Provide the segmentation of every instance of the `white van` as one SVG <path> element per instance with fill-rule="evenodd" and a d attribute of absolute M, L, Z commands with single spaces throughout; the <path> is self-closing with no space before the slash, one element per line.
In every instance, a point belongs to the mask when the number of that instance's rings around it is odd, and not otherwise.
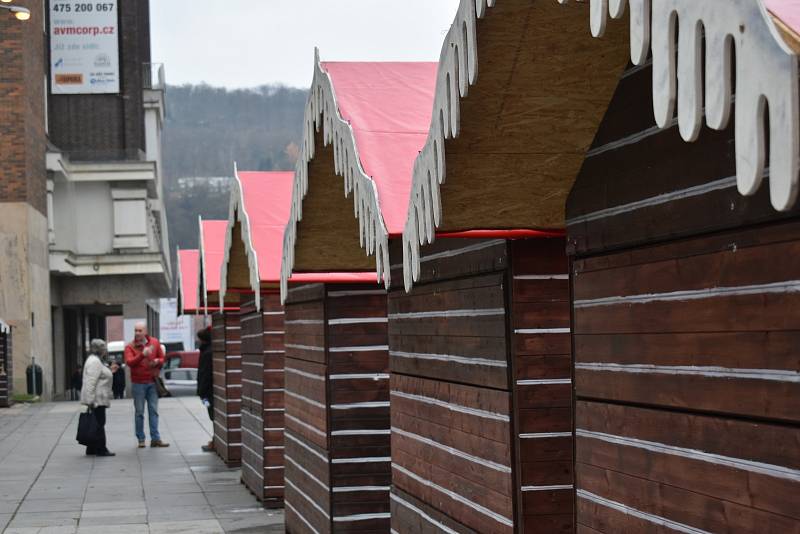
<path fill-rule="evenodd" d="M 110 361 L 114 361 L 121 362 L 124 360 L 124 351 L 126 343 L 123 341 L 112 341 L 107 343 L 107 349 Z"/>

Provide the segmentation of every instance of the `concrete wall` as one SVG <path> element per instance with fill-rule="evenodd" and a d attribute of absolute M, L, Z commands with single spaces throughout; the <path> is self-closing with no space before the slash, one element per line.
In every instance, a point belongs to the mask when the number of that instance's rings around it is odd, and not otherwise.
<path fill-rule="evenodd" d="M 51 318 L 47 237 L 47 222 L 45 216 L 27 203 L 5 203 L 0 211 L 0 289 L 0 316 L 14 328 L 13 362 L 14 368 L 13 386 L 16 393 L 26 392 L 25 371 L 33 356 L 43 369 L 44 389 L 45 397 L 50 395 L 53 385 L 52 326 Z"/>

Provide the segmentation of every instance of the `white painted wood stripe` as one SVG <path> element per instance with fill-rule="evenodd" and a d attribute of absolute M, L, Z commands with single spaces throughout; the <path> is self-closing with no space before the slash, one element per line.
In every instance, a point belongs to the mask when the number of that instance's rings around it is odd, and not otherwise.
<path fill-rule="evenodd" d="M 326 493 L 330 490 L 329 486 L 319 479 L 316 476 L 306 469 L 290 456 L 284 454 L 284 460 L 292 465 L 301 472 L 308 477 L 322 488 Z"/>
<path fill-rule="evenodd" d="M 264 450 L 280 450 L 284 449 L 284 446 L 263 446 Z"/>
<path fill-rule="evenodd" d="M 249 384 L 253 384 L 259 386 L 263 385 L 261 381 L 257 381 L 245 378 L 242 378 L 242 382 L 248 383 Z"/>
<path fill-rule="evenodd" d="M 263 474 L 258 472 L 257 470 L 248 463 L 246 462 L 242 462 L 242 466 L 247 468 L 254 473 L 256 477 L 262 481 L 263 481 Z"/>
<path fill-rule="evenodd" d="M 262 402 L 253 398 L 246 396 L 243 395 L 243 399 L 259 405 L 262 405 Z"/>
<path fill-rule="evenodd" d="M 285 392 L 285 388 L 265 388 L 264 387 L 263 392 L 267 393 L 276 392 Z"/>
<path fill-rule="evenodd" d="M 391 435 L 391 429 L 358 429 L 356 430 L 340 430 L 332 431 L 331 434 L 333 436 L 346 436 L 369 435 Z"/>
<path fill-rule="evenodd" d="M 226 372 L 226 374 L 235 374 L 242 373 L 242 370 L 240 369 L 227 369 Z M 230 385 L 229 385 L 228 387 L 235 387 Z M 240 384 L 239 387 L 241 387 Z"/>
<path fill-rule="evenodd" d="M 359 492 L 366 491 L 387 492 L 391 490 L 391 486 L 342 486 L 340 487 L 334 487 L 332 491 L 335 493 Z"/>
<path fill-rule="evenodd" d="M 660 293 L 605 297 L 595 299 L 575 300 L 574 308 L 584 308 L 625 304 L 643 304 L 653 302 L 680 301 L 690 301 L 721 297 L 772 294 L 788 294 L 800 292 L 800 279 L 780 282 L 734 287 L 721 287 Z"/>
<path fill-rule="evenodd" d="M 576 369 L 590 371 L 627 373 L 636 374 L 654 374 L 700 376 L 711 378 L 742 379 L 762 380 L 795 383 L 800 383 L 800 371 L 764 369 L 730 368 L 715 366 L 669 366 L 649 364 L 624 364 L 595 362 L 597 363 L 579 363 L 575 365 Z"/>
<path fill-rule="evenodd" d="M 388 351 L 389 349 L 388 345 L 370 345 L 366 346 L 357 346 L 335 347 L 330 347 L 329 352 L 333 353 L 356 352 Z"/>
<path fill-rule="evenodd" d="M 262 429 L 266 432 L 277 431 L 283 431 L 284 429 L 284 427 L 264 427 L 264 429 Z"/>
<path fill-rule="evenodd" d="M 241 344 L 241 340 L 226 340 L 226 345 L 239 345 Z"/>
<path fill-rule="evenodd" d="M 400 435 L 431 447 L 436 448 L 458 458 L 463 459 L 481 466 L 484 466 L 502 473 L 511 473 L 511 467 L 470 454 L 453 447 L 443 444 L 423 436 L 395 427 L 391 427 L 392 433 Z"/>
<path fill-rule="evenodd" d="M 326 433 L 290 414 L 285 414 L 285 419 L 287 419 L 314 433 L 323 437 L 327 437 Z M 327 458 L 325 461 L 327 462 Z"/>
<path fill-rule="evenodd" d="M 227 418 L 240 418 L 242 414 L 227 414 L 220 409 L 215 407 L 215 412 L 220 414 L 226 417 Z"/>
<path fill-rule="evenodd" d="M 445 495 L 451 499 L 465 505 L 503 525 L 510 527 L 514 526 L 511 519 L 489 509 L 453 491 L 443 487 L 414 473 L 395 463 L 392 463 L 392 468 L 413 479 L 424 486 L 431 488 Z"/>
<path fill-rule="evenodd" d="M 262 333 L 258 332 L 260 333 L 243 335 L 241 337 L 242 340 L 258 338 L 262 336 Z"/>
<path fill-rule="evenodd" d="M 293 320 L 288 320 L 284 321 L 284 325 L 320 325 L 324 324 L 324 320 L 308 319 L 297 319 Z"/>
<path fill-rule="evenodd" d="M 298 350 L 302 350 L 318 352 L 324 352 L 324 348 L 315 346 L 296 344 L 285 344 L 285 348 L 290 348 Z"/>
<path fill-rule="evenodd" d="M 795 482 L 800 482 L 800 470 L 794 469 L 788 467 L 743 459 L 686 448 L 650 441 L 581 429 L 576 429 L 576 435 L 582 438 L 593 439 L 619 445 L 637 448 L 648 451 L 676 456 L 723 466 L 759 474 L 789 480 Z"/>
<path fill-rule="evenodd" d="M 284 505 L 296 515 L 314 534 L 320 534 L 320 532 L 296 509 L 294 507 L 288 500 L 284 498 Z"/>
<path fill-rule="evenodd" d="M 257 452 L 245 444 L 242 444 L 242 447 L 263 461 L 263 455 Z"/>
<path fill-rule="evenodd" d="M 531 379 L 517 380 L 515 384 L 522 386 L 549 385 L 571 384 L 573 379 L 567 378 L 564 379 Z"/>
<path fill-rule="evenodd" d="M 524 329 L 515 329 L 514 332 L 516 334 L 569 334 L 572 330 L 569 328 L 560 328 L 538 329 L 534 329 L 530 328 L 528 329 L 522 328 Z"/>
<path fill-rule="evenodd" d="M 586 152 L 586 159 L 603 153 L 637 143 L 645 139 L 663 132 L 677 125 L 677 118 L 675 118 L 664 128 L 657 126 L 653 126 L 644 130 L 627 136 L 600 146 Z"/>
<path fill-rule="evenodd" d="M 294 392 L 295 391 L 286 391 L 285 395 L 296 399 L 321 409 L 326 409 L 326 405 L 307 397 Z"/>
<path fill-rule="evenodd" d="M 284 373 L 284 369 L 264 369 L 263 373 Z"/>
<path fill-rule="evenodd" d="M 286 373 L 294 374 L 300 376 L 324 382 L 326 378 L 322 375 L 318 375 L 297 369 L 289 367 L 285 367 L 284 369 Z"/>
<path fill-rule="evenodd" d="M 324 462 L 328 463 L 328 459 L 323 455 L 293 435 L 291 431 L 287 431 L 284 435 L 285 438 L 296 443 L 320 459 Z"/>
<path fill-rule="evenodd" d="M 573 490 L 573 484 L 565 484 L 563 485 L 551 485 L 529 486 L 522 486 L 521 489 L 522 492 L 553 491 L 566 490 Z"/>
<path fill-rule="evenodd" d="M 264 469 L 269 470 L 279 470 L 284 469 L 284 466 L 265 466 Z"/>
<path fill-rule="evenodd" d="M 391 514 L 387 512 L 382 513 L 378 513 L 360 514 L 344 516 L 334 516 L 333 521 L 336 522 L 354 522 L 370 520 L 377 519 L 389 519 L 391 516 Z"/>
<path fill-rule="evenodd" d="M 696 186 L 670 192 L 662 194 L 625 204 L 592 212 L 588 214 L 572 218 L 567 221 L 568 226 L 616 216 L 636 211 L 640 209 L 646 208 L 669 203 L 675 201 L 703 195 L 711 192 L 737 187 L 736 177 L 728 177 Z"/>
<path fill-rule="evenodd" d="M 495 360 L 479 357 L 473 357 L 443 354 L 423 353 L 396 351 L 390 351 L 390 356 L 395 357 L 411 359 L 417 359 L 438 361 L 449 362 L 468 365 L 474 365 L 503 368 L 507 368 L 507 362 L 503 360 Z"/>
<path fill-rule="evenodd" d="M 309 496 L 302 491 L 299 487 L 292 482 L 289 478 L 285 477 L 284 479 L 287 486 L 290 487 L 300 495 L 325 517 L 326 519 L 330 519 L 329 514 L 321 507 Z"/>
<path fill-rule="evenodd" d="M 468 309 L 446 310 L 415 312 L 411 312 L 395 313 L 389 314 L 389 318 L 393 320 L 418 319 L 439 318 L 451 318 L 474 317 L 497 316 L 505 315 L 505 308 L 496 308 L 494 309 Z"/>
<path fill-rule="evenodd" d="M 515 275 L 513 278 L 516 280 L 569 280 L 569 274 L 539 274 L 537 275 Z"/>
<path fill-rule="evenodd" d="M 519 434 L 519 439 L 545 439 L 550 438 L 573 437 L 572 432 L 545 432 L 541 433 L 523 433 Z"/>
<path fill-rule="evenodd" d="M 358 296 L 381 295 L 386 295 L 386 290 L 350 290 L 348 291 L 331 291 L 327 293 L 328 297 L 333 298 L 339 298 L 351 296 Z"/>
<path fill-rule="evenodd" d="M 389 401 L 375 401 L 371 402 L 360 402 L 356 403 L 334 404 L 331 405 L 331 409 L 338 410 L 362 409 L 375 408 L 387 408 L 391 405 Z"/>
<path fill-rule="evenodd" d="M 335 374 L 329 376 L 330 380 L 345 380 L 364 379 L 375 380 L 373 381 L 382 380 L 387 380 L 390 378 L 390 374 L 386 373 L 361 373 L 359 374 Z"/>
<path fill-rule="evenodd" d="M 227 330 L 240 330 L 241 328 L 241 326 L 230 326 L 226 325 L 225 328 Z"/>
<path fill-rule="evenodd" d="M 286 410 L 283 408 L 264 408 L 264 411 L 267 412 L 283 412 Z"/>
<path fill-rule="evenodd" d="M 240 321 L 242 323 L 249 322 L 253 320 L 259 319 L 263 319 L 261 314 L 255 314 L 253 315 L 249 315 L 241 318 Z"/>
<path fill-rule="evenodd" d="M 578 489 L 577 494 L 579 498 L 584 499 L 621 513 L 639 518 L 654 524 L 687 534 L 711 534 L 713 533 L 703 530 L 659 516 L 638 510 L 622 503 L 610 500 L 582 489 Z"/>
<path fill-rule="evenodd" d="M 284 335 L 285 333 L 285 331 L 281 330 L 279 331 L 265 331 L 264 330 L 263 335 Z"/>
<path fill-rule="evenodd" d="M 284 354 L 285 352 L 285 350 L 279 350 L 274 349 L 270 350 L 265 350 L 264 349 L 263 354 Z"/>
<path fill-rule="evenodd" d="M 403 499 L 395 493 L 390 493 L 390 499 L 396 502 L 400 505 L 412 511 L 424 519 L 430 524 L 441 530 L 447 534 L 460 534 L 459 532 L 450 528 L 446 525 L 435 519 L 416 506 Z M 396 530 L 392 529 L 392 534 L 399 534 Z"/>
<path fill-rule="evenodd" d="M 263 362 L 246 362 L 246 361 L 242 363 L 242 365 L 258 367 L 263 367 Z"/>
<path fill-rule="evenodd" d="M 331 464 L 350 464 L 373 463 L 382 463 L 391 461 L 391 457 L 359 457 L 357 458 L 336 458 L 331 460 Z"/>
<path fill-rule="evenodd" d="M 268 490 L 273 489 L 283 489 L 286 487 L 282 485 L 278 486 L 268 486 L 266 485 L 265 484 L 264 489 Z"/>
<path fill-rule="evenodd" d="M 490 241 L 482 241 L 476 244 L 454 249 L 431 254 L 420 258 L 420 262 L 424 262 L 433 261 L 438 259 L 454 257 L 465 254 L 493 247 L 504 243 L 506 240 L 492 240 Z M 390 267 L 394 269 L 402 268 L 404 264 L 395 264 Z"/>
<path fill-rule="evenodd" d="M 425 396 L 397 391 L 392 390 L 389 395 L 438 406 L 456 412 L 463 413 L 483 418 L 505 422 L 511 421 L 508 415 L 479 409 L 456 404 Z"/>
<path fill-rule="evenodd" d="M 229 355 L 231 356 L 226 356 L 226 360 L 241 360 L 243 356 L 239 355 Z"/>
<path fill-rule="evenodd" d="M 328 322 L 329 325 L 334 326 L 338 325 L 361 324 L 379 324 L 388 323 L 388 317 L 367 317 L 365 318 L 346 318 L 330 319 Z"/>

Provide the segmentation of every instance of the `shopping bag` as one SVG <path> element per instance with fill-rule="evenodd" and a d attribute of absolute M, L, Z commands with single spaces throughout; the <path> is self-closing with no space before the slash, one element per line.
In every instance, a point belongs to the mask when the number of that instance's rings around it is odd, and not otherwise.
<path fill-rule="evenodd" d="M 168 397 L 172 397 L 171 393 L 166 387 L 163 380 L 159 375 L 154 378 L 154 382 L 156 389 L 158 398 Z"/>
<path fill-rule="evenodd" d="M 76 439 L 79 444 L 89 447 L 94 446 L 98 439 L 99 427 L 94 413 L 91 408 L 88 408 L 86 412 L 80 414 Z"/>

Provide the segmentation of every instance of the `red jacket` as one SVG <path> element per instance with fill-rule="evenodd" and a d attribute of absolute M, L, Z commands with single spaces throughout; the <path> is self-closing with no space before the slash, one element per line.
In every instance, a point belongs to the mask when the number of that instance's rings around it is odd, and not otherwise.
<path fill-rule="evenodd" d="M 159 341 L 154 337 L 146 336 L 146 344 L 137 344 L 135 340 L 127 345 L 124 352 L 124 357 L 126 365 L 130 368 L 132 383 L 148 384 L 153 382 L 155 377 L 159 374 L 161 368 L 165 362 L 165 353 L 163 348 Z M 146 347 L 152 347 L 149 357 L 144 355 L 144 351 Z M 156 366 L 151 368 L 148 364 L 149 361 L 156 361 Z"/>

